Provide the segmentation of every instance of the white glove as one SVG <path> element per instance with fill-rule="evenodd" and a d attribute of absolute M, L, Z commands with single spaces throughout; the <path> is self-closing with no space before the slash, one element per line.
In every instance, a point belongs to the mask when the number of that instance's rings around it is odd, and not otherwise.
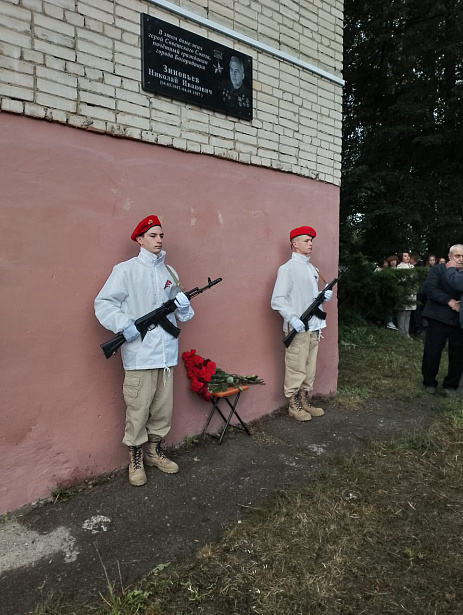
<path fill-rule="evenodd" d="M 326 290 L 324 293 L 325 298 L 324 301 L 324 302 L 329 301 L 331 300 L 333 295 L 333 291 L 331 290 Z"/>
<path fill-rule="evenodd" d="M 290 326 L 294 329 L 299 333 L 305 331 L 305 324 L 298 318 L 293 318 L 290 322 Z"/>
<path fill-rule="evenodd" d="M 188 298 L 183 292 L 179 292 L 174 298 L 174 302 L 180 312 L 184 313 L 188 312 L 188 311 L 190 307 L 190 302 Z"/>
<path fill-rule="evenodd" d="M 140 333 L 136 327 L 134 323 L 132 323 L 122 332 L 127 342 L 131 342 L 135 340 L 136 338 L 140 336 Z"/>

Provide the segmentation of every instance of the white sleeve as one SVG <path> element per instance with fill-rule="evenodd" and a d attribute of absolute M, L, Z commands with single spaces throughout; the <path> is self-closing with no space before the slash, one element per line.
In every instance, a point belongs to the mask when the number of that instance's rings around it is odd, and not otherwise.
<path fill-rule="evenodd" d="M 94 302 L 95 315 L 102 326 L 115 333 L 119 333 L 125 330 L 132 322 L 127 315 L 123 313 L 121 306 L 128 294 L 123 276 L 117 268 L 114 268 L 111 274 L 103 287 L 97 296 Z"/>
<path fill-rule="evenodd" d="M 299 318 L 289 300 L 289 297 L 292 286 L 292 282 L 287 268 L 283 266 L 279 268 L 276 281 L 272 295 L 271 304 L 272 309 L 278 311 L 285 321 L 290 322 L 294 318 Z"/>

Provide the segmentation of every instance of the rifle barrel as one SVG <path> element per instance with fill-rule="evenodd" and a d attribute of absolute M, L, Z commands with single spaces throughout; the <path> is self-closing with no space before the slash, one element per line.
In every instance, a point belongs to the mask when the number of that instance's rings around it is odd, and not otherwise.
<path fill-rule="evenodd" d="M 185 293 L 188 298 L 190 299 L 200 294 L 206 290 L 210 289 L 213 286 L 217 284 L 222 281 L 222 278 L 218 278 L 212 281 L 209 279 L 208 284 L 205 286 L 201 288 L 197 287 Z"/>

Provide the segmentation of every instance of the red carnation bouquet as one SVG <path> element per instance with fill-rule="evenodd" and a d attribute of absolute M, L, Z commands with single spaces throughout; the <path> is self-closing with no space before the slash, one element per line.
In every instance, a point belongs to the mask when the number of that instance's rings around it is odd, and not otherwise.
<path fill-rule="evenodd" d="M 215 362 L 209 359 L 205 359 L 196 354 L 196 350 L 193 349 L 188 352 L 185 351 L 182 355 L 190 382 L 190 389 L 206 401 L 210 401 L 212 393 L 224 391 L 229 387 L 234 387 L 240 389 L 241 385 L 260 384 L 266 384 L 263 380 L 256 375 L 243 376 L 236 374 L 230 374 L 217 367 Z"/>

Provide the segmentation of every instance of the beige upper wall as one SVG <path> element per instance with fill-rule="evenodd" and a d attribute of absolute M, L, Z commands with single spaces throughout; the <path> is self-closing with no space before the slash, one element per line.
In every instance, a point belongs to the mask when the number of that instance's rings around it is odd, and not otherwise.
<path fill-rule="evenodd" d="M 235 160 L 244 163 L 273 168 L 339 185 L 340 176 L 342 86 L 303 68 L 169 12 L 145 0 L 100 0 L 96 2 L 75 0 L 0 0 L 0 110 L 54 121 L 81 128 Z M 140 43 L 140 13 L 146 13 L 253 56 L 254 120 L 247 122 L 183 102 L 145 92 L 141 88 Z M 343 0 L 312 0 L 303 2 L 264 0 L 260 1 L 194 1 L 177 3 L 194 13 L 341 78 Z"/>

